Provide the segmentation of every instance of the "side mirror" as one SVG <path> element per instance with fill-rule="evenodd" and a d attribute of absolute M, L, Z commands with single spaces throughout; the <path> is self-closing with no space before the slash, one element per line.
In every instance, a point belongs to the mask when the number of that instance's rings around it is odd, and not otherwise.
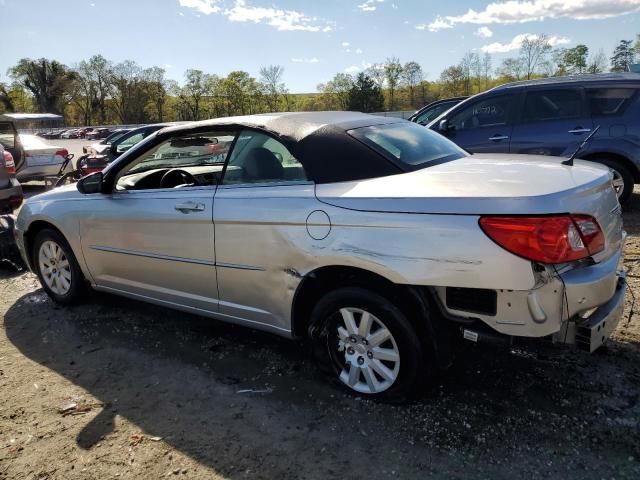
<path fill-rule="evenodd" d="M 450 127 L 447 119 L 442 119 L 439 124 L 439 130 L 440 132 L 445 133 L 449 131 L 450 129 Z"/>
<path fill-rule="evenodd" d="M 102 192 L 103 178 L 103 172 L 94 172 L 80 179 L 77 184 L 77 188 L 80 193 L 85 194 L 93 194 Z"/>

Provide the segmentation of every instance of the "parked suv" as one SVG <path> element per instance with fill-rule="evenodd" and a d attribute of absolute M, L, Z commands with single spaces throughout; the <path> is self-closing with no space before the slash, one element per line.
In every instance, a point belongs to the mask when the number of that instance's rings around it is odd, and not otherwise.
<path fill-rule="evenodd" d="M 586 75 L 519 82 L 503 85 L 465 100 L 429 123 L 428 127 L 446 136 L 460 146 L 474 153 L 508 153 L 546 155 L 569 157 L 598 125 L 600 129 L 576 157 L 606 165 L 613 171 L 613 182 L 621 204 L 629 200 L 635 184 L 640 182 L 640 75 L 632 73 Z"/>
<path fill-rule="evenodd" d="M 0 215 L 11 213 L 20 206 L 23 200 L 23 195 L 21 187 L 15 175 L 15 165 L 13 157 L 10 152 L 6 150 L 0 144 Z"/>
<path fill-rule="evenodd" d="M 431 103 L 423 107 L 412 115 L 408 120 L 423 125 L 428 125 L 433 120 L 468 97 L 455 97 L 438 100 Z"/>

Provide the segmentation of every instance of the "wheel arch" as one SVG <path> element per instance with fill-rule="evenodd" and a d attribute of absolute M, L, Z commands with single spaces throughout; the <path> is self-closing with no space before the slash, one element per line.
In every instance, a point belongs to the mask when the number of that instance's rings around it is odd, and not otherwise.
<path fill-rule="evenodd" d="M 318 301 L 326 294 L 339 288 L 348 287 L 360 287 L 378 294 L 393 302 L 400 308 L 414 327 L 421 339 L 431 342 L 433 349 L 436 353 L 438 363 L 444 365 L 448 358 L 448 347 L 442 341 L 448 333 L 448 327 L 440 315 L 431 293 L 427 287 L 398 284 L 379 274 L 363 268 L 340 265 L 331 265 L 317 268 L 304 276 L 298 286 L 294 295 L 291 318 L 293 335 L 300 338 L 306 338 L 310 324 L 311 312 Z"/>
<path fill-rule="evenodd" d="M 43 219 L 38 219 L 31 222 L 28 226 L 23 235 L 23 241 L 29 269 L 34 272 L 35 265 L 33 265 L 33 244 L 37 234 L 43 230 L 48 229 L 54 230 L 60 234 L 69 243 L 67 238 L 59 227 L 47 220 Z"/>

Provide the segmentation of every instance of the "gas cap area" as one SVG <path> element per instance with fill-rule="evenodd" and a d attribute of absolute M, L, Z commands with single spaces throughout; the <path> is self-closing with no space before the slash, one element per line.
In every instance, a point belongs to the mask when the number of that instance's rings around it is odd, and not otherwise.
<path fill-rule="evenodd" d="M 331 230 L 331 222 L 327 213 L 321 210 L 317 210 L 310 213 L 306 221 L 306 225 L 307 231 L 310 237 L 316 240 L 323 240 L 328 236 Z"/>

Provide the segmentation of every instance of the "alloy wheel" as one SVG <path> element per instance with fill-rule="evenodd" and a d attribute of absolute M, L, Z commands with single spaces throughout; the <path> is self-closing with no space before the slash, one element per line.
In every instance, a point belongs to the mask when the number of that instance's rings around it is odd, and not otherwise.
<path fill-rule="evenodd" d="M 38 255 L 39 268 L 43 279 L 49 289 L 54 293 L 58 295 L 65 295 L 70 291 L 72 279 L 71 266 L 65 252 L 59 244 L 51 240 L 46 240 L 40 247 Z"/>
<path fill-rule="evenodd" d="M 338 311 L 337 334 L 338 340 L 334 360 L 338 364 L 339 376 L 340 380 L 350 388 L 360 393 L 371 394 L 380 393 L 390 388 L 398 378 L 400 367 L 400 352 L 397 344 L 392 334 L 382 321 L 370 312 L 359 308 L 345 307 Z"/>
<path fill-rule="evenodd" d="M 620 198 L 624 190 L 624 180 L 620 172 L 619 173 L 616 169 L 610 168 L 611 173 L 612 172 L 613 176 L 612 183 L 613 187 L 617 194 L 618 198 Z"/>

